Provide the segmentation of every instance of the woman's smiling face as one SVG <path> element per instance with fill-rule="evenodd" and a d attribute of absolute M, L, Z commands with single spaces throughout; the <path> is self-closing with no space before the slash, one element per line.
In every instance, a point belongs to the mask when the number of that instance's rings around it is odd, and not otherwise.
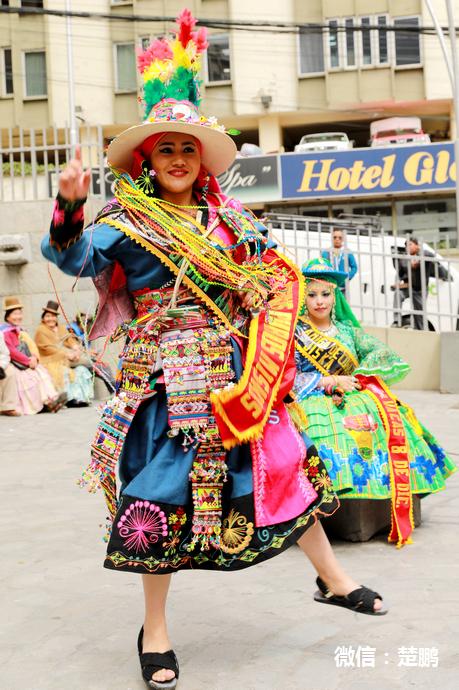
<path fill-rule="evenodd" d="M 16 308 L 9 312 L 7 318 L 7 322 L 14 326 L 21 326 L 23 322 L 23 312 L 22 308 Z"/>
<path fill-rule="evenodd" d="M 43 315 L 42 319 L 44 324 L 50 328 L 54 328 L 57 324 L 57 316 L 49 312 L 45 312 Z"/>
<path fill-rule="evenodd" d="M 191 190 L 198 176 L 201 165 L 201 156 L 198 141 L 188 134 L 172 132 L 165 134 L 153 150 L 150 159 L 152 167 L 156 174 L 154 179 L 159 188 L 160 194 L 163 190 L 170 195 L 182 195 Z"/>

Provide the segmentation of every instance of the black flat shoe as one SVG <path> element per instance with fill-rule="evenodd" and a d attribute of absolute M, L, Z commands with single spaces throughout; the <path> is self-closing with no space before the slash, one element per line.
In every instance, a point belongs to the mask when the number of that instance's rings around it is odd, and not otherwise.
<path fill-rule="evenodd" d="M 381 607 L 378 611 L 374 609 L 374 604 L 376 599 L 383 600 L 382 596 L 376 592 L 364 586 L 354 590 L 347 595 L 343 596 L 336 595 L 329 590 L 327 586 L 319 576 L 315 581 L 319 589 L 314 595 L 315 602 L 343 607 L 356 612 L 369 615 L 381 616 L 387 614 L 388 610 Z"/>
<path fill-rule="evenodd" d="M 179 665 L 175 654 L 173 650 L 169 650 L 164 653 L 143 653 L 143 640 L 144 628 L 142 627 L 139 634 L 137 643 L 142 676 L 148 688 L 156 690 L 173 690 L 176 688 L 179 675 Z M 162 669 L 172 670 L 175 674 L 175 678 L 165 681 L 156 681 L 152 679 L 153 674 Z"/>

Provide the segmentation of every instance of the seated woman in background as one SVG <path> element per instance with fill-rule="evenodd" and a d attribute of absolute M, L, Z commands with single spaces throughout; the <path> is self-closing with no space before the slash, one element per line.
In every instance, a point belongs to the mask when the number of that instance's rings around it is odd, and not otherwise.
<path fill-rule="evenodd" d="M 18 405 L 17 412 L 27 415 L 35 414 L 43 410 L 55 412 L 65 403 L 66 398 L 58 394 L 46 369 L 39 362 L 39 353 L 33 340 L 27 332 L 22 328 L 23 316 L 23 306 L 17 297 L 5 297 L 4 302 L 4 323 L 0 325 L 5 343 L 9 350 L 11 362 L 15 368 L 18 399 Z"/>
<path fill-rule="evenodd" d="M 18 409 L 19 405 L 15 372 L 15 368 L 11 363 L 11 359 L 9 351 L 6 345 L 2 331 L 0 329 L 0 415 L 11 416 L 22 416 Z"/>
<path fill-rule="evenodd" d="M 101 379 L 105 385 L 109 393 L 114 393 L 116 384 L 115 379 L 109 364 L 101 360 L 101 353 L 92 346 L 89 342 L 88 335 L 91 329 L 93 320 L 86 314 L 82 312 L 77 312 L 74 320 L 68 324 L 67 330 L 77 338 L 82 348 L 82 355 L 80 358 L 79 363 L 86 367 L 97 378 Z"/>
<path fill-rule="evenodd" d="M 50 300 L 44 308 L 41 318 L 41 322 L 35 334 L 35 340 L 43 363 L 49 372 L 57 389 L 66 393 L 67 397 L 67 407 L 78 407 L 88 405 L 93 397 L 93 385 L 92 376 L 86 367 L 78 364 L 82 351 L 77 339 L 66 331 L 66 327 L 58 323 L 58 304 Z"/>
<path fill-rule="evenodd" d="M 326 259 L 313 259 L 302 268 L 306 283 L 305 310 L 297 325 L 296 338 L 297 372 L 294 391 L 304 413 L 303 424 L 305 430 L 315 444 L 333 482 L 333 487 L 342 499 L 392 499 L 392 526 L 388 541 L 396 541 L 399 546 L 410 541 L 409 536 L 413 528 L 412 494 L 423 496 L 444 489 L 446 478 L 456 470 L 455 465 L 428 430 L 418 421 L 413 410 L 398 399 L 386 386 L 401 380 L 408 374 L 410 367 L 387 346 L 363 330 L 339 288 L 344 284 L 346 274 L 334 270 Z"/>

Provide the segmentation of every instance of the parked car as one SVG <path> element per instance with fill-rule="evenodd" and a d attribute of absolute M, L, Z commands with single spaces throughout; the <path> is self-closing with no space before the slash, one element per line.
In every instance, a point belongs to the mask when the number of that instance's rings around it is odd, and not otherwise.
<path fill-rule="evenodd" d="M 237 152 L 236 157 L 246 157 L 259 156 L 263 156 L 264 154 L 263 150 L 257 145 L 249 143 L 243 143 L 239 151 Z"/>
<path fill-rule="evenodd" d="M 380 147 L 398 145 L 409 145 L 418 144 L 422 145 L 430 142 L 430 136 L 423 131 L 420 118 L 416 117 L 394 117 L 372 122 L 370 126 L 371 147 Z"/>
<path fill-rule="evenodd" d="M 343 132 L 327 132 L 323 133 L 308 134 L 303 136 L 300 141 L 295 147 L 295 152 L 303 153 L 317 151 L 346 150 L 352 149 L 354 142 L 349 139 L 347 134 Z"/>

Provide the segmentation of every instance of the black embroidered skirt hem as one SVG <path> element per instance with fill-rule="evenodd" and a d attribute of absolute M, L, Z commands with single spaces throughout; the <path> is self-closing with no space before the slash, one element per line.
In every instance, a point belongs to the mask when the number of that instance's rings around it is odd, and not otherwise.
<path fill-rule="evenodd" d="M 202 550 L 198 546 L 189 551 L 192 536 L 191 527 L 191 506 L 177 506 L 154 502 L 123 495 L 114 523 L 104 564 L 108 569 L 146 574 L 167 574 L 188 569 L 231 571 L 240 570 L 265 561 L 281 553 L 298 541 L 302 534 L 320 518 L 332 514 L 340 505 L 333 492 L 324 491 L 308 509 L 296 518 L 268 527 L 255 527 L 253 494 L 231 499 L 229 505 L 224 510 L 220 546 Z"/>

